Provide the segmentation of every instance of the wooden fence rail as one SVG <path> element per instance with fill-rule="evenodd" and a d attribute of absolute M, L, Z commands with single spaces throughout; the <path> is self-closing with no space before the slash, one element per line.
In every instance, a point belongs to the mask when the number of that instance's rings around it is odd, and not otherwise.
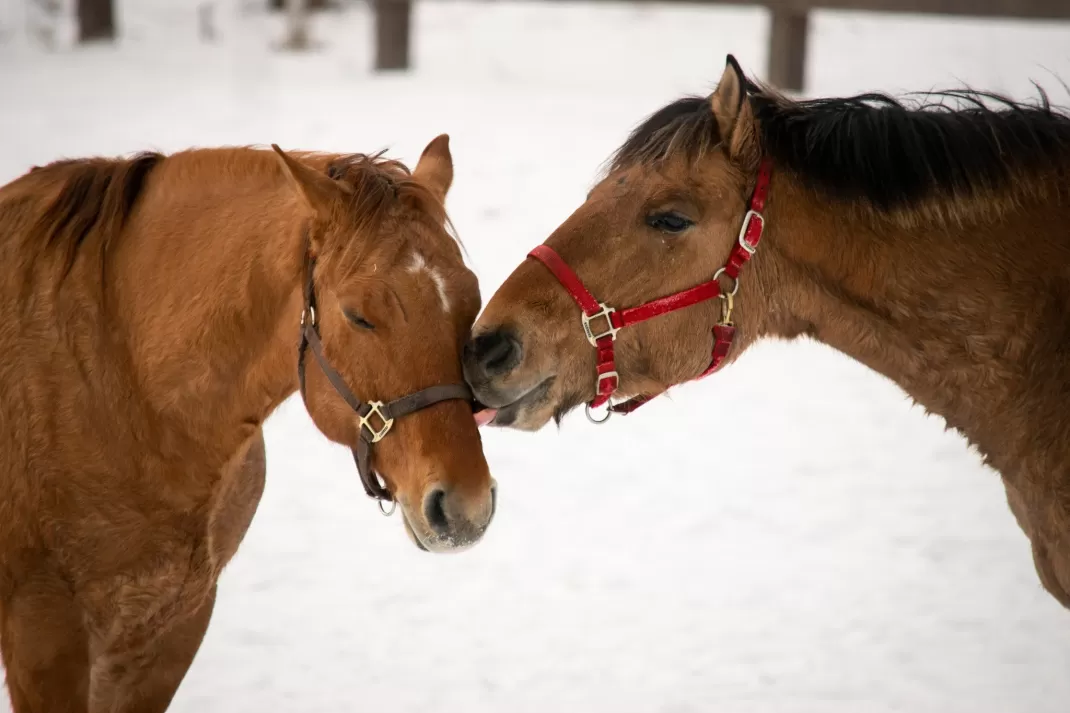
<path fill-rule="evenodd" d="M 779 88 L 802 92 L 805 87 L 805 64 L 809 13 L 813 10 L 833 10 L 1039 20 L 1070 21 L 1070 0 L 642 0 L 648 2 L 718 5 L 758 5 L 766 7 L 771 14 L 768 53 L 768 80 Z M 376 70 L 407 70 L 410 65 L 412 0 L 373 0 L 376 17 Z M 532 2 L 551 3 L 559 0 L 526 0 Z M 590 3 L 606 0 L 585 0 Z"/>

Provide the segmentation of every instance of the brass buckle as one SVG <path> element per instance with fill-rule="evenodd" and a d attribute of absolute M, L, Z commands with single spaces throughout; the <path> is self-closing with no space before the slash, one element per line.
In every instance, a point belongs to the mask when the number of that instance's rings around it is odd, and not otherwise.
<path fill-rule="evenodd" d="M 602 303 L 598 303 L 602 310 L 594 314 L 589 316 L 585 313 L 581 313 L 582 326 L 589 342 L 594 347 L 598 347 L 597 340 L 608 335 L 614 341 L 619 328 L 614 327 L 611 316 L 616 310 Z M 596 319 L 605 317 L 608 329 L 595 335 L 591 327 L 591 322 Z"/>
<path fill-rule="evenodd" d="M 721 294 L 722 302 L 722 316 L 720 324 L 724 326 L 733 326 L 732 317 L 734 306 L 734 292 Z"/>
<path fill-rule="evenodd" d="M 366 428 L 371 434 L 371 443 L 377 443 L 389 432 L 393 425 L 395 419 L 390 419 L 386 417 L 382 410 L 384 403 L 380 401 L 367 402 L 370 409 L 366 415 L 359 417 L 360 428 Z M 373 416 L 377 416 L 383 425 L 377 430 L 371 421 Z"/>

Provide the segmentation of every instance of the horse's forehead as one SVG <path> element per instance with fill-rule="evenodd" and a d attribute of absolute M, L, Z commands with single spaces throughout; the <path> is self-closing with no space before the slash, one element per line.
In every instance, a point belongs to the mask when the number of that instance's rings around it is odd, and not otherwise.
<path fill-rule="evenodd" d="M 589 201 L 595 199 L 621 199 L 626 198 L 628 194 L 634 191 L 641 176 L 637 170 L 633 168 L 613 170 L 590 190 L 587 197 Z"/>
<path fill-rule="evenodd" d="M 446 246 L 430 241 L 409 241 L 396 260 L 396 265 L 413 279 L 407 282 L 418 285 L 434 294 L 439 307 L 448 314 L 465 313 L 472 301 L 479 301 L 479 286 L 474 274 L 469 270 L 455 245 Z"/>
<path fill-rule="evenodd" d="M 686 186 L 690 180 L 690 174 L 684 161 L 667 161 L 654 166 L 638 164 L 619 168 L 608 175 L 588 194 L 588 201 L 604 202 L 603 208 L 610 208 L 613 202 L 625 202 L 630 205 L 656 193 Z"/>
<path fill-rule="evenodd" d="M 452 240 L 444 233 L 440 236 L 414 235 L 411 239 L 404 241 L 400 248 L 396 259 L 398 264 L 404 269 L 413 272 L 415 267 L 419 265 L 417 272 L 437 271 L 450 276 L 451 280 L 455 279 L 454 274 L 465 271 L 466 267 L 455 244 L 448 244 L 443 241 Z"/>
<path fill-rule="evenodd" d="M 451 272 L 444 269 L 442 265 L 432 260 L 423 252 L 417 249 L 412 251 L 408 258 L 405 268 L 409 273 L 416 276 L 418 280 L 428 282 L 433 289 L 442 311 L 448 314 L 453 311 L 456 292 L 459 289 L 454 280 L 450 280 Z"/>

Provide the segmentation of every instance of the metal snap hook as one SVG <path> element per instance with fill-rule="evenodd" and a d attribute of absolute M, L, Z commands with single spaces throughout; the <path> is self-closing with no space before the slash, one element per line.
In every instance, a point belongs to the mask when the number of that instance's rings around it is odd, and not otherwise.
<path fill-rule="evenodd" d="M 730 292 L 721 295 L 722 303 L 722 318 L 720 324 L 727 326 L 732 326 L 732 316 L 734 308 L 734 292 Z"/>

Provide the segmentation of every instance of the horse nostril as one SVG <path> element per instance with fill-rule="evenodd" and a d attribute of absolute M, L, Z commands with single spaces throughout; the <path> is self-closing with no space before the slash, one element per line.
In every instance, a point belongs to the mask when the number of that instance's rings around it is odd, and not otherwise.
<path fill-rule="evenodd" d="M 520 362 L 521 354 L 521 348 L 518 342 L 509 332 L 502 330 L 495 331 L 475 338 L 473 344 L 474 355 L 477 362 L 482 368 L 485 374 L 492 376 L 500 375 L 511 370 Z"/>
<path fill-rule="evenodd" d="M 448 532 L 449 526 L 448 519 L 445 510 L 445 502 L 446 494 L 444 490 L 440 488 L 436 488 L 429 493 L 425 498 L 424 503 L 424 514 L 428 524 L 437 534 L 444 535 Z"/>

